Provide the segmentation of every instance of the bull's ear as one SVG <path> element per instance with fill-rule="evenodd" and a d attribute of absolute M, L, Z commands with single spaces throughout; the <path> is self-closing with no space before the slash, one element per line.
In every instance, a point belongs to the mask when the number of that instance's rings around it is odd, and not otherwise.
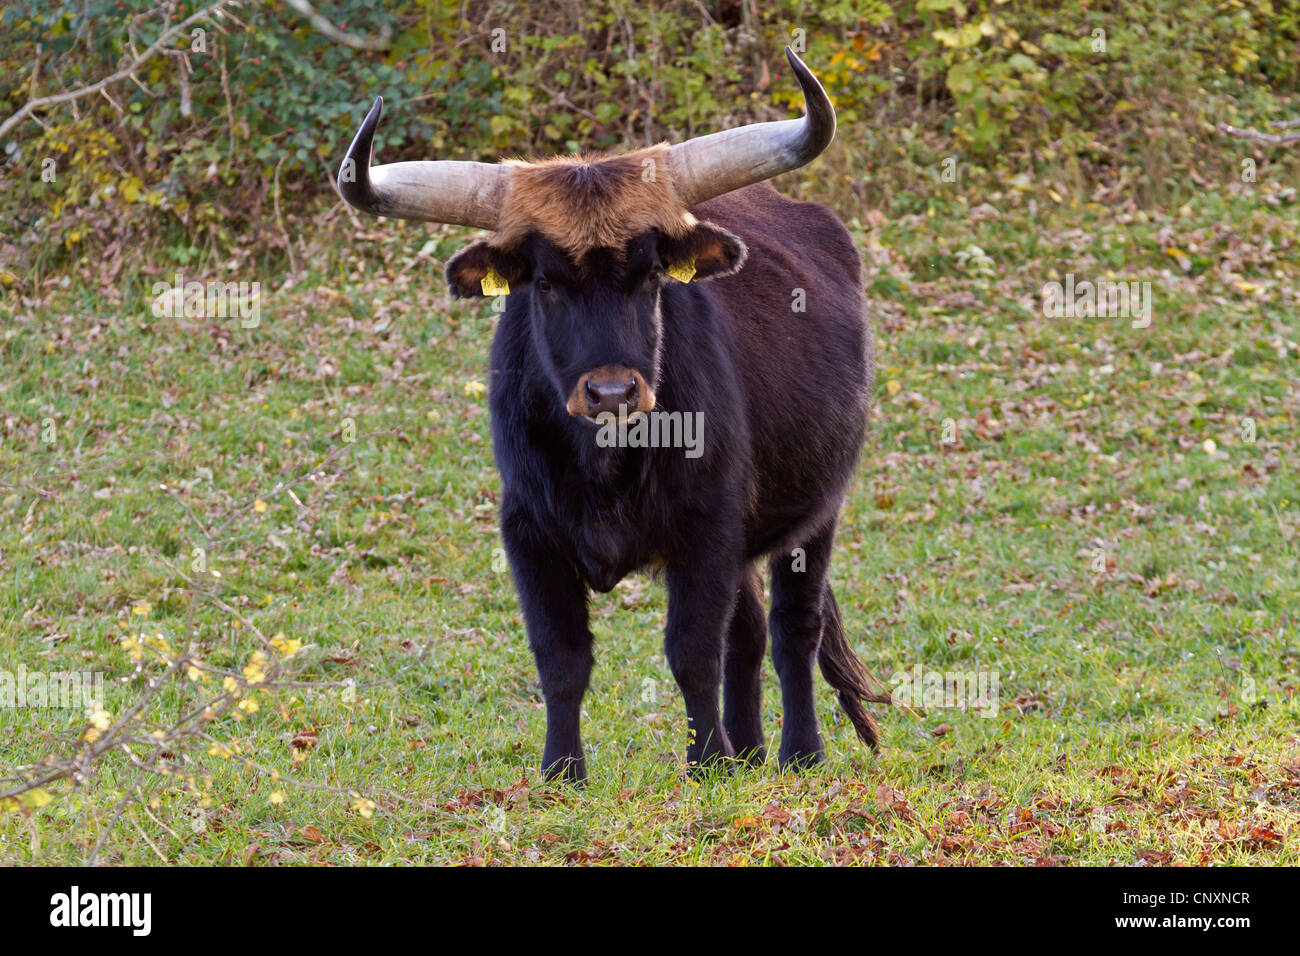
<path fill-rule="evenodd" d="M 741 239 L 727 230 L 708 222 L 699 222 L 683 237 L 674 239 L 667 236 L 661 238 L 659 254 L 670 275 L 682 281 L 696 281 L 729 275 L 739 270 L 743 265 L 747 255 L 747 248 Z"/>
<path fill-rule="evenodd" d="M 523 282 L 527 277 L 527 264 L 519 255 L 492 247 L 486 241 L 477 241 L 458 253 L 448 262 L 445 272 L 454 297 L 469 297 L 505 294 L 509 292 L 511 285 Z"/>

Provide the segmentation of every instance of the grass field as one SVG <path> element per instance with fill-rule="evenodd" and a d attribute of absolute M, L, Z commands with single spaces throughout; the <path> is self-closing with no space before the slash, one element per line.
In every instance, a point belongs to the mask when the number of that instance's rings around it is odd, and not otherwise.
<path fill-rule="evenodd" d="M 154 318 L 149 286 L 175 272 L 86 261 L 81 274 L 0 306 L 0 667 L 12 672 L 102 671 L 106 684 L 97 728 L 79 708 L 0 707 L 0 773 L 80 752 L 149 698 L 125 726 L 133 740 L 0 806 L 0 863 L 375 864 L 412 863 L 1300 864 L 1300 706 L 1295 697 L 1300 646 L 1297 319 L 1300 303 L 1300 207 L 1294 193 L 1265 184 L 1211 190 L 1181 209 L 1150 215 L 1009 190 L 976 207 L 955 200 L 920 215 L 853 224 L 868 266 L 880 364 L 874 425 L 838 536 L 833 578 L 850 637 L 874 673 L 997 671 L 999 711 L 877 709 L 886 748 L 875 758 L 860 747 L 824 684 L 819 697 L 830 760 L 817 773 L 781 776 L 775 766 L 690 781 L 684 775 L 685 714 L 661 651 L 666 598 L 659 582 L 637 576 L 592 603 L 599 656 L 584 720 L 591 784 L 581 791 L 543 785 L 538 774 L 545 713 L 502 554 L 483 384 L 492 308 L 449 301 L 440 267 L 467 234 L 369 222 L 362 246 L 327 243 L 294 284 L 245 262 L 191 269 L 192 277 L 262 280 L 261 325 L 245 330 L 237 318 Z M 1046 317 L 1040 289 L 1066 276 L 1151 282 L 1150 327 L 1123 317 Z M 764 724 L 774 740 L 781 708 L 768 664 Z M 202 702 L 226 694 L 205 720 Z"/>

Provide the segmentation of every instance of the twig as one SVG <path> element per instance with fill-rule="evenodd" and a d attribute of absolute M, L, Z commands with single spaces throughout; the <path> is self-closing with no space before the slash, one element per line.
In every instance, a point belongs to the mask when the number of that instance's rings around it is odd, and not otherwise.
<path fill-rule="evenodd" d="M 279 175 L 280 169 L 286 157 L 282 156 L 275 166 L 273 178 L 273 205 L 277 223 L 279 226 L 285 242 L 285 247 L 288 255 L 291 272 L 296 276 L 298 272 L 292 245 L 292 239 L 285 227 L 280 206 L 280 198 Z"/>
<path fill-rule="evenodd" d="M 216 0 L 218 1 L 165 30 L 156 41 L 124 67 L 97 82 L 59 93 L 30 100 L 0 125 L 0 139 L 36 110 L 93 95 L 111 84 L 130 76 L 169 42 L 193 23 L 208 18 L 228 5 L 238 4 L 241 0 Z"/>
<path fill-rule="evenodd" d="M 384 50 L 391 44 L 391 32 L 387 25 L 382 26 L 379 38 L 373 39 L 339 29 L 315 9 L 308 0 L 285 0 L 286 4 L 307 18 L 314 29 L 335 41 L 356 49 L 367 50 Z"/>
<path fill-rule="evenodd" d="M 1237 127 L 1222 122 L 1215 125 L 1219 131 L 1233 137 L 1265 145 L 1288 145 L 1292 143 L 1300 142 L 1300 132 L 1275 134 Z M 1289 128 L 1300 125 L 1300 121 L 1280 121 L 1272 124 L 1276 128 Z"/>

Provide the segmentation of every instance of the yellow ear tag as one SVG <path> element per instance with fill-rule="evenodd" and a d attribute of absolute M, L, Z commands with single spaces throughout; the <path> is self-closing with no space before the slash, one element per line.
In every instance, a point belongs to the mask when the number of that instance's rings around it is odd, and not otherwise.
<path fill-rule="evenodd" d="M 670 266 L 667 270 L 668 275 L 683 283 L 687 283 L 691 282 L 696 273 L 695 259 L 691 258 L 690 260 Z"/>
<path fill-rule="evenodd" d="M 490 297 L 510 294 L 509 283 L 493 269 L 490 266 L 481 280 L 481 286 L 483 294 Z"/>

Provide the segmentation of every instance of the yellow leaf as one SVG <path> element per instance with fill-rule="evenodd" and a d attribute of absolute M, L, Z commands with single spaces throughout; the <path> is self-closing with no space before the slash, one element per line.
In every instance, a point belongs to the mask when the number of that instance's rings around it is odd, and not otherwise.
<path fill-rule="evenodd" d="M 259 498 L 254 501 L 254 511 L 259 514 L 267 512 L 268 506 L 266 502 Z"/>
<path fill-rule="evenodd" d="M 891 379 L 886 382 L 886 392 L 892 397 L 897 395 L 901 389 L 901 384 L 896 380 Z"/>
<path fill-rule="evenodd" d="M 264 682 L 266 678 L 264 667 L 266 656 L 262 651 L 256 651 L 252 656 L 250 661 L 243 669 L 243 675 L 249 684 L 258 684 Z"/>
<path fill-rule="evenodd" d="M 286 658 L 294 656 L 302 646 L 301 641 L 286 639 L 283 632 L 279 632 L 272 638 L 271 642 L 273 647 L 281 652 Z"/>
<path fill-rule="evenodd" d="M 467 397 L 476 397 L 483 394 L 486 390 L 486 386 L 482 382 L 472 380 L 464 382 L 464 395 Z"/>

